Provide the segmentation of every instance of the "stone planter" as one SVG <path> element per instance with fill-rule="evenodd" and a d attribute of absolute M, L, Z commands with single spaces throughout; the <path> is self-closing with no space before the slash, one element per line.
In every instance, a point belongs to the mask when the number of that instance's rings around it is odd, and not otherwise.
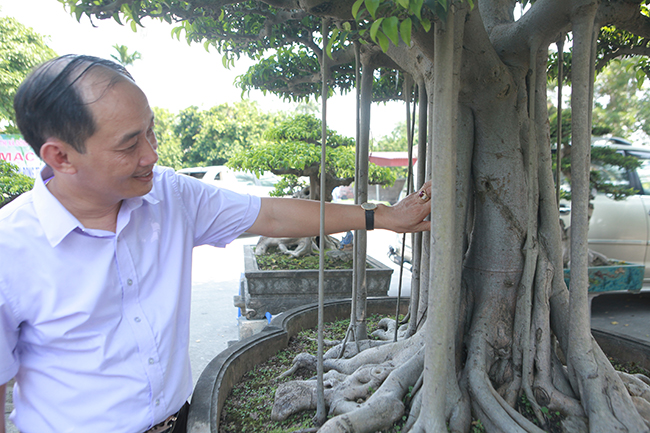
<path fill-rule="evenodd" d="M 263 318 L 267 312 L 273 315 L 303 305 L 318 302 L 318 270 L 294 270 L 262 271 L 258 268 L 252 246 L 246 245 L 244 249 L 245 272 L 241 282 L 240 296 L 235 303 L 249 319 L 258 318 Z M 387 296 L 390 285 L 390 281 L 393 270 L 375 259 L 368 257 L 367 262 L 370 267 L 366 269 L 367 293 L 369 297 Z M 350 298 L 352 291 L 352 270 L 325 270 L 325 299 L 329 300 Z"/>
<path fill-rule="evenodd" d="M 318 322 L 318 304 L 311 304 L 289 310 L 273 318 L 270 324 L 259 333 L 235 343 L 215 357 L 206 367 L 199 378 L 192 396 L 187 428 L 188 433 L 218 433 L 221 411 L 231 390 L 244 374 L 258 364 L 264 362 L 279 351 L 287 347 L 290 339 L 302 330 L 316 327 Z M 330 322 L 350 317 L 350 299 L 326 302 L 324 306 L 324 322 Z M 367 299 L 367 313 L 394 316 L 396 309 L 396 298 L 383 297 Z M 409 299 L 402 299 L 400 306 L 400 314 L 407 314 Z"/>
<path fill-rule="evenodd" d="M 636 293 L 642 290 L 644 274 L 644 265 L 640 265 L 632 263 L 623 262 L 615 265 L 608 266 L 588 267 L 589 286 L 588 293 L 590 305 L 593 297 L 606 293 L 625 291 Z M 564 269 L 564 279 L 568 288 L 570 280 L 570 269 Z"/>
<path fill-rule="evenodd" d="M 279 351 L 287 347 L 290 339 L 303 329 L 316 327 L 318 320 L 318 308 L 317 303 L 293 309 L 274 317 L 269 325 L 262 332 L 233 344 L 214 358 L 203 371 L 195 387 L 189 412 L 187 429 L 188 433 L 218 433 L 222 408 L 232 389 L 244 374 L 256 365 L 264 362 Z M 645 369 L 650 369 L 650 348 L 645 342 L 629 338 L 624 338 L 601 331 L 595 331 L 593 335 L 606 354 L 624 362 L 633 362 Z M 350 299 L 326 302 L 324 308 L 324 321 L 328 322 L 350 317 Z M 396 307 L 396 298 L 380 298 L 368 299 L 367 305 L 369 314 L 382 314 L 394 316 Z M 409 299 L 402 299 L 400 306 L 400 314 L 407 314 Z"/>

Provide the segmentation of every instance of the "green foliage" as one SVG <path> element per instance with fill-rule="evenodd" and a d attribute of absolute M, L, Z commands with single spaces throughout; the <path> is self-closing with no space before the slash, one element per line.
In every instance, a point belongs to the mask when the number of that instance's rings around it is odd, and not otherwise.
<path fill-rule="evenodd" d="M 113 47 L 117 52 L 118 55 L 111 55 L 112 58 L 124 66 L 128 66 L 133 65 L 135 61 L 141 59 L 141 54 L 137 50 L 132 53 L 128 53 L 128 46 L 115 44 Z"/>
<path fill-rule="evenodd" d="M 34 184 L 34 179 L 21 173 L 16 165 L 2 160 L 0 160 L 0 207 L 4 206 L 23 193 L 32 189 Z"/>
<path fill-rule="evenodd" d="M 180 138 L 175 131 L 175 126 L 177 122 L 177 116 L 166 109 L 157 107 L 153 107 L 155 118 L 155 123 L 154 130 L 158 143 L 158 147 L 157 151 L 159 157 L 158 164 L 162 166 L 170 167 L 177 170 L 182 168 L 183 151 L 182 151 Z"/>
<path fill-rule="evenodd" d="M 284 254 L 276 250 L 272 250 L 264 255 L 256 256 L 256 260 L 258 265 L 259 270 L 319 270 L 319 256 L 314 254 L 302 257 L 294 257 L 290 255 Z M 325 257 L 325 265 L 324 269 L 329 270 L 334 270 L 351 269 L 353 264 L 353 260 L 345 261 L 338 259 L 333 259 L 327 255 Z"/>
<path fill-rule="evenodd" d="M 227 165 L 235 169 L 253 172 L 259 174 L 266 171 L 270 171 L 277 175 L 316 176 L 320 179 L 320 169 L 321 151 L 320 147 L 321 121 L 312 115 L 296 115 L 281 122 L 275 127 L 269 129 L 265 136 L 268 141 L 251 147 L 246 150 L 235 155 L 230 159 Z M 341 136 L 328 129 L 327 142 L 328 149 L 327 153 L 326 172 L 327 197 L 331 197 L 331 191 L 337 186 L 350 184 L 354 179 L 355 154 L 353 145 L 354 141 L 350 138 Z M 379 167 L 371 164 L 369 168 L 369 182 L 375 184 L 392 184 L 396 178 L 384 167 Z"/>
<path fill-rule="evenodd" d="M 261 113 L 255 103 L 248 101 L 243 101 L 232 104 L 223 104 L 204 111 L 200 110 L 196 107 L 190 107 L 179 112 L 174 129 L 175 136 L 180 137 L 180 144 L 182 152 L 182 163 L 184 167 L 199 166 L 223 165 L 232 157 L 263 141 L 263 132 L 275 124 L 277 116 Z"/>
<path fill-rule="evenodd" d="M 591 188 L 607 195 L 616 200 L 620 200 L 637 193 L 634 189 L 615 184 L 603 178 L 598 169 L 600 167 L 612 167 L 615 169 L 633 170 L 640 167 L 641 163 L 638 158 L 631 156 L 624 156 L 617 152 L 616 149 L 604 146 L 591 146 L 591 158 L 592 168 L 590 172 L 590 182 Z M 561 162 L 561 171 L 566 179 L 570 179 L 571 157 L 570 159 L 571 149 L 570 145 L 571 129 L 571 110 L 566 109 L 562 113 L 562 138 L 564 153 Z M 550 116 L 551 144 L 557 143 L 557 110 L 553 110 Z M 570 193 L 564 192 L 563 198 L 570 199 Z M 591 131 L 597 136 L 596 132 L 602 132 L 604 127 L 600 127 L 598 131 Z M 553 170 L 555 173 L 555 159 Z"/>
<path fill-rule="evenodd" d="M 47 60 L 56 56 L 55 52 L 49 47 L 43 37 L 32 29 L 21 24 L 13 18 L 5 17 L 0 17 L 0 132 L 12 134 L 18 132 L 15 123 L 15 114 L 13 108 L 13 101 L 15 93 L 18 87 L 28 74 L 32 68 Z"/>

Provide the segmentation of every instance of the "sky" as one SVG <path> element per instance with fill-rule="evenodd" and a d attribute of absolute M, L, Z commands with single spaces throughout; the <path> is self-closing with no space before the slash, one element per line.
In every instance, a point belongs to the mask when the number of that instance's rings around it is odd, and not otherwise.
<path fill-rule="evenodd" d="M 11 16 L 47 38 L 49 46 L 59 55 L 72 53 L 92 55 L 105 58 L 118 54 L 112 45 L 127 45 L 129 52 L 138 51 L 143 57 L 127 68 L 148 97 L 150 105 L 168 109 L 174 113 L 193 105 L 206 109 L 225 103 L 232 103 L 242 99 L 241 90 L 233 85 L 236 76 L 241 75 L 253 62 L 242 57 L 230 71 L 223 67 L 220 54 L 212 47 L 208 53 L 201 43 L 189 45 L 181 35 L 181 41 L 171 38 L 172 25 L 160 21 L 147 19 L 142 21 L 144 27 L 134 33 L 129 26 L 121 26 L 113 20 L 91 21 L 85 16 L 78 23 L 57 0 L 0 0 L 0 16 Z M 335 96 L 328 101 L 328 126 L 340 133 L 351 137 L 355 136 L 354 98 L 352 94 L 345 96 Z M 391 132 L 404 117 L 405 106 L 399 102 L 373 105 L 371 116 L 371 137 L 376 139 Z M 267 112 L 292 111 L 297 104 L 286 103 L 274 96 L 264 95 L 258 91 L 253 91 L 245 98 L 257 101 L 261 109 Z"/>

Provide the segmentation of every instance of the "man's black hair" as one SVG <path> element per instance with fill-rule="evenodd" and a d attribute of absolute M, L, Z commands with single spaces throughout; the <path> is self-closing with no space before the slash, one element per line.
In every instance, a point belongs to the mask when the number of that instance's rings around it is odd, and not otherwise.
<path fill-rule="evenodd" d="M 85 141 L 95 133 L 97 127 L 88 103 L 93 101 L 84 101 L 80 87 L 76 83 L 91 70 L 98 67 L 105 68 L 113 72 L 114 76 L 106 88 L 113 85 L 121 76 L 134 81 L 129 72 L 121 65 L 112 61 L 91 56 L 79 55 L 66 55 L 47 61 L 35 69 L 21 84 L 14 98 L 14 106 L 17 124 L 24 138 L 39 156 L 42 146 L 48 138 L 54 137 L 70 145 L 79 153 L 85 153 Z"/>

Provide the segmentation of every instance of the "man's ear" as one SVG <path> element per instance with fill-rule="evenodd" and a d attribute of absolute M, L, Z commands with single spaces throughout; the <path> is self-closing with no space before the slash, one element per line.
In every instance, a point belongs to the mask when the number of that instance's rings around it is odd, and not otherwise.
<path fill-rule="evenodd" d="M 70 174 L 76 173 L 76 169 L 74 165 L 71 157 L 71 153 L 76 151 L 68 144 L 54 137 L 47 139 L 40 149 L 40 158 L 55 171 Z"/>

